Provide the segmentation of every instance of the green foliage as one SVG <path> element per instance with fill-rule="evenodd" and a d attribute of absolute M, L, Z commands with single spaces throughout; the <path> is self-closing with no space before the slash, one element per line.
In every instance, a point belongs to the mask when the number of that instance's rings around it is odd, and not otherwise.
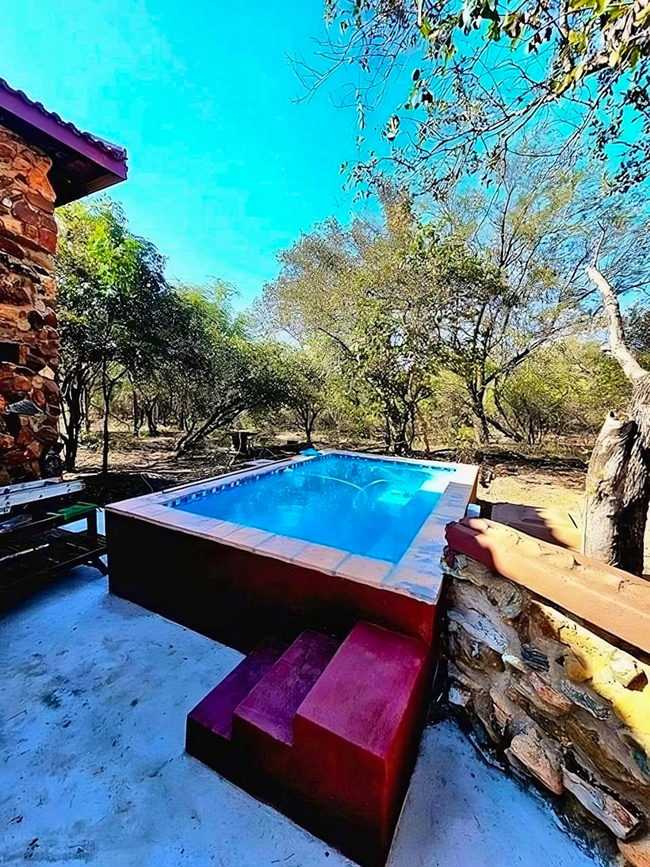
<path fill-rule="evenodd" d="M 326 16 L 334 32 L 319 54 L 330 62 L 323 74 L 304 68 L 300 71 L 318 87 L 329 75 L 354 73 L 349 83 L 355 106 L 362 120 L 387 91 L 386 81 L 399 78 L 404 62 L 415 63 L 406 101 L 396 114 L 393 106 L 387 107 L 386 140 L 391 144 L 390 157 L 405 182 L 431 191 L 449 188 L 464 171 L 491 171 L 508 152 L 516 149 L 521 133 L 544 126 L 547 145 L 542 149 L 555 156 L 575 147 L 595 152 L 612 162 L 617 183 L 624 189 L 646 177 L 650 142 L 650 97 L 648 89 L 650 46 L 650 13 L 646 5 L 630 0 L 560 0 L 552 5 L 543 0 L 466 2 L 459 0 L 325 0 Z M 366 160 L 352 168 L 353 181 L 366 181 L 383 168 L 386 156 L 371 152 Z"/>
<path fill-rule="evenodd" d="M 57 263 L 62 350 L 61 389 L 67 411 L 64 417 L 66 429 L 66 465 L 73 467 L 81 426 L 85 413 L 84 400 L 93 385 L 100 382 L 104 403 L 104 469 L 108 458 L 108 419 L 110 398 L 118 381 L 128 374 L 136 377 L 155 366 L 154 356 L 165 349 L 163 308 L 169 292 L 163 273 L 164 260 L 152 243 L 131 234 L 122 210 L 110 200 L 101 200 L 91 205 L 76 203 L 59 210 L 62 226 L 59 241 Z"/>
<path fill-rule="evenodd" d="M 302 350 L 286 350 L 282 363 L 282 371 L 284 379 L 282 403 L 290 411 L 304 432 L 307 444 L 311 445 L 315 424 L 326 408 L 327 404 L 327 379 L 322 362 L 312 353 Z"/>
<path fill-rule="evenodd" d="M 635 352 L 643 366 L 650 367 L 650 309 L 646 303 L 637 303 L 631 308 L 627 317 L 626 328 L 626 335 L 630 348 Z"/>
<path fill-rule="evenodd" d="M 186 430 L 178 442 L 178 451 L 182 453 L 195 448 L 214 432 L 232 426 L 241 413 L 274 409 L 284 403 L 285 393 L 284 348 L 273 341 L 253 340 L 241 319 L 233 318 L 227 311 L 221 310 L 226 316 L 217 317 L 219 323 L 212 331 L 211 344 L 200 378 L 190 390 L 186 389 L 187 400 L 185 407 Z"/>
<path fill-rule="evenodd" d="M 539 444 L 549 437 L 595 434 L 609 411 L 616 411 L 624 407 L 629 399 L 630 389 L 618 363 L 604 353 L 596 342 L 571 339 L 544 348 L 530 358 L 511 376 L 498 386 L 493 395 L 495 409 L 512 429 L 517 431 L 529 445 Z"/>
<path fill-rule="evenodd" d="M 281 256 L 282 269 L 278 280 L 265 288 L 265 305 L 274 322 L 302 343 L 319 343 L 335 360 L 335 365 L 358 401 L 362 395 L 383 415 L 387 439 L 395 452 L 407 451 L 412 443 L 417 405 L 429 395 L 429 378 L 437 362 L 438 335 L 435 324 L 445 290 L 444 256 L 437 261 L 431 252 L 433 239 L 427 238 L 412 215 L 409 200 L 389 189 L 384 194 L 385 226 L 380 227 L 358 220 L 347 230 L 332 220 L 305 236 Z"/>
<path fill-rule="evenodd" d="M 246 343 L 242 322 L 233 314 L 230 302 L 233 290 L 230 286 L 218 282 L 203 288 L 184 285 L 176 287 L 166 300 L 165 309 L 166 352 L 156 359 L 156 368 L 135 384 L 145 408 L 153 402 L 162 410 L 164 416 L 179 419 L 182 427 L 195 426 L 212 411 L 215 384 L 232 376 L 230 364 L 237 368 L 240 342 Z"/>
<path fill-rule="evenodd" d="M 91 393 L 100 388 L 104 410 L 104 467 L 108 459 L 108 422 L 111 403 L 125 403 L 124 382 L 130 384 L 136 433 L 146 416 L 151 433 L 156 433 L 159 418 L 173 419 L 184 430 L 178 445 L 181 452 L 195 447 L 213 432 L 231 425 L 242 412 L 278 406 L 290 393 L 292 404 L 299 412 L 307 412 L 312 429 L 317 399 L 307 369 L 296 363 L 289 378 L 286 368 L 287 351 L 275 341 L 254 340 L 245 317 L 233 313 L 230 302 L 234 289 L 218 281 L 209 287 L 169 286 L 164 278 L 164 261 L 152 243 L 131 234 L 121 208 L 107 199 L 91 205 L 75 204 L 63 209 L 58 261 L 60 317 L 63 352 L 61 383 L 65 406 L 67 465 L 72 468 Z M 313 408 L 305 408 L 308 395 Z"/>
<path fill-rule="evenodd" d="M 492 428 L 516 440 L 522 435 L 497 413 L 489 413 L 487 395 L 540 347 L 584 324 L 579 304 L 584 282 L 575 279 L 576 267 L 560 234 L 569 223 L 567 209 L 577 184 L 572 176 L 542 179 L 522 170 L 517 177 L 508 172 L 499 195 L 492 195 L 489 203 L 478 195 L 460 194 L 433 208 L 428 220 L 417 216 L 407 195 L 388 187 L 383 187 L 384 224 L 379 226 L 357 221 L 347 230 L 332 220 L 306 235 L 281 257 L 281 276 L 265 290 L 266 308 L 272 321 L 302 343 L 317 343 L 335 363 L 351 394 L 382 417 L 388 443 L 395 451 L 409 451 L 414 443 L 421 405 L 431 401 L 435 381 L 443 369 L 456 376 L 465 389 L 464 399 L 478 423 L 478 439 L 489 441 Z M 584 233 L 584 216 L 575 229 Z"/>
<path fill-rule="evenodd" d="M 72 466 L 91 397 L 100 394 L 104 417 L 103 460 L 108 461 L 108 411 L 124 419 L 131 411 L 136 432 L 145 421 L 153 435 L 162 423 L 180 431 L 179 452 L 187 451 L 243 421 L 293 430 L 299 426 L 310 443 L 316 430 L 334 441 L 384 438 L 388 448 L 403 455 L 418 447 L 452 446 L 460 457 L 470 457 L 476 439 L 487 442 L 496 435 L 535 446 L 552 436 L 592 436 L 607 411 L 624 406 L 629 391 L 617 364 L 593 341 L 586 283 L 580 275 L 593 238 L 579 172 L 538 173 L 534 162 L 509 166 L 489 196 L 462 188 L 418 215 L 408 194 L 386 185 L 381 188 L 382 222 L 357 219 L 347 228 L 332 220 L 306 234 L 280 255 L 281 273 L 267 288 L 256 321 L 232 311 L 233 288 L 219 281 L 208 287 L 166 284 L 163 259 L 152 244 L 131 234 L 120 208 L 107 201 L 64 209 L 59 261 L 60 311 L 63 351 L 61 382 L 65 405 L 68 464 Z M 623 290 L 644 278 L 645 222 L 619 209 L 598 247 Z M 640 305 L 629 312 L 627 323 L 631 344 L 643 359 L 650 356 L 650 313 Z M 291 343 L 277 340 L 278 330 L 289 332 Z"/>

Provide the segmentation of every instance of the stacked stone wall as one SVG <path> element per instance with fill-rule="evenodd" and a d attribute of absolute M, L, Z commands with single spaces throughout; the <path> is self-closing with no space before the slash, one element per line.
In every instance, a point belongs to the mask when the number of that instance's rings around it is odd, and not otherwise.
<path fill-rule="evenodd" d="M 575 814 L 576 801 L 593 818 L 595 826 L 614 839 L 626 862 L 637 867 L 650 865 L 650 665 L 646 654 L 568 615 L 513 581 L 507 580 L 468 556 L 448 550 L 446 568 L 448 574 L 447 601 L 449 702 L 473 724 L 478 724 L 501 757 L 516 774 L 535 782 L 556 797 L 559 807 Z"/>
<path fill-rule="evenodd" d="M 42 471 L 44 457 L 58 439 L 59 396 L 55 375 L 59 359 L 59 345 L 55 307 L 54 253 L 56 248 L 57 226 L 54 217 L 55 194 L 48 179 L 51 161 L 44 153 L 29 145 L 14 133 L 0 126 L 0 484 L 39 478 Z"/>

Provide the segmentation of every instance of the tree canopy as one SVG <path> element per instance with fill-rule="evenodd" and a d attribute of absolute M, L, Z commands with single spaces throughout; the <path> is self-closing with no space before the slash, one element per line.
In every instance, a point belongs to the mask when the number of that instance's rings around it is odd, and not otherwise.
<path fill-rule="evenodd" d="M 454 209 L 438 209 L 427 216 L 417 214 L 408 194 L 386 186 L 383 191 L 384 223 L 356 220 L 348 230 L 332 220 L 306 234 L 280 257 L 282 266 L 279 278 L 265 289 L 266 309 L 278 328 L 283 329 L 301 344 L 324 346 L 334 355 L 348 386 L 383 415 L 388 442 L 397 452 L 411 449 L 421 405 L 431 397 L 436 377 L 442 369 L 455 374 L 463 384 L 483 440 L 490 440 L 490 426 L 513 438 L 520 436 L 488 408 L 488 395 L 536 349 L 571 332 L 578 323 L 580 295 L 568 283 L 551 236 L 566 199 L 543 188 L 515 190 L 514 182 L 497 221 L 490 232 L 484 227 L 478 202 L 465 202 Z M 539 212 L 537 220 L 523 224 L 521 199 Z"/>
<path fill-rule="evenodd" d="M 390 81 L 401 83 L 403 97 L 399 105 L 385 106 L 384 138 L 391 147 L 384 152 L 371 151 L 352 170 L 353 181 L 368 181 L 388 163 L 410 185 L 437 194 L 454 185 L 464 172 L 489 172 L 507 152 L 522 151 L 522 134 L 544 131 L 544 141 L 537 150 L 559 159 L 586 146 L 608 162 L 608 172 L 619 188 L 627 188 L 646 177 L 650 144 L 649 56 L 650 52 L 650 6 L 643 0 L 560 0 L 554 3 L 533 0 L 499 3 L 425 0 L 326 0 L 325 9 L 331 37 L 318 50 L 324 69 L 300 62 L 295 65 L 309 88 L 328 81 L 342 93 L 341 101 L 356 107 L 362 120 L 385 96 Z"/>

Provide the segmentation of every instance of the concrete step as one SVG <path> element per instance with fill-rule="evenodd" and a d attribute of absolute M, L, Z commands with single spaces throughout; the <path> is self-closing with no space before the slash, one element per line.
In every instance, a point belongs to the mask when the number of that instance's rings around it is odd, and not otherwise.
<path fill-rule="evenodd" d="M 425 643 L 365 622 L 360 622 L 353 629 L 298 709 L 294 725 L 294 760 L 301 769 L 301 788 L 320 814 L 326 837 L 362 864 L 381 864 L 387 855 L 415 760 L 426 708 L 429 682 L 429 652 Z"/>
<path fill-rule="evenodd" d="M 266 801 L 361 864 L 374 867 L 385 862 L 415 760 L 429 694 L 430 647 L 421 641 L 360 621 L 342 643 L 314 631 L 304 631 L 287 650 L 275 642 L 266 643 L 245 660 L 188 715 L 186 750 L 255 796 Z"/>
<path fill-rule="evenodd" d="M 219 770 L 223 744 L 231 741 L 233 714 L 238 706 L 273 666 L 286 650 L 287 645 L 273 639 L 266 639 L 209 693 L 202 699 L 188 715 L 186 730 L 186 751 L 192 755 Z"/>
<path fill-rule="evenodd" d="M 253 748 L 269 739 L 288 746 L 293 743 L 293 726 L 296 712 L 333 657 L 339 645 L 338 641 L 315 631 L 307 630 L 301 634 L 237 707 L 233 717 L 234 737 L 245 739 L 247 746 Z"/>

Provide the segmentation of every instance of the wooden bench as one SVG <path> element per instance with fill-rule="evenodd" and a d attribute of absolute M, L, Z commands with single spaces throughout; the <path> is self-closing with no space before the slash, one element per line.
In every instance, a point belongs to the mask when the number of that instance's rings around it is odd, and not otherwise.
<path fill-rule="evenodd" d="M 0 611 L 50 583 L 63 571 L 82 564 L 92 565 L 105 575 L 108 570 L 100 558 L 106 551 L 105 537 L 97 532 L 97 507 L 93 504 L 79 502 L 65 506 L 56 503 L 58 499 L 83 489 L 83 482 L 63 482 L 59 479 L 19 484 L 0 489 Z M 83 520 L 87 523 L 84 530 L 73 532 L 65 526 L 77 520 Z M 6 513 L 6 506 L 14 512 Z M 45 508 L 44 501 L 48 502 L 49 508 Z"/>

